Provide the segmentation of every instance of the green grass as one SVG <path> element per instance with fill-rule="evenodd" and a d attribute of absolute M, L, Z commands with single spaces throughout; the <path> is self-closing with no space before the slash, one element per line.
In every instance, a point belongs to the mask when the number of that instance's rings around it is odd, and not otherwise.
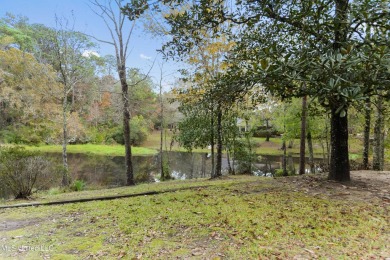
<path fill-rule="evenodd" d="M 98 155 L 115 156 L 125 156 L 125 151 L 124 146 L 118 145 L 108 145 L 86 144 L 81 145 L 67 145 L 67 153 L 86 153 Z M 46 145 L 42 146 L 26 146 L 26 149 L 35 151 L 46 152 L 56 152 L 58 153 L 62 152 L 62 146 L 58 145 Z M 157 153 L 157 150 L 149 148 L 141 147 L 132 147 L 132 155 L 152 155 Z"/>
<path fill-rule="evenodd" d="M 306 194 L 293 191 L 281 186 L 273 186 L 272 179 L 245 176 L 213 181 L 200 180 L 200 185 L 212 184 L 211 186 L 156 195 L 113 200 L 50 206 L 0 210 L 0 223 L 22 221 L 20 228 L 1 231 L 0 236 L 3 245 L 14 248 L 24 245 L 51 247 L 52 251 L 0 251 L 0 259 L 40 259 L 44 257 L 54 259 L 82 259 L 87 258 L 110 259 L 120 258 L 167 259 L 172 257 L 202 259 L 253 259 L 257 258 L 270 259 L 316 258 L 323 259 L 379 259 L 389 256 L 389 234 L 388 213 L 385 207 L 377 203 L 337 200 L 310 196 Z M 126 188 L 140 190 L 181 185 L 197 185 L 195 181 L 186 182 L 171 182 Z"/>

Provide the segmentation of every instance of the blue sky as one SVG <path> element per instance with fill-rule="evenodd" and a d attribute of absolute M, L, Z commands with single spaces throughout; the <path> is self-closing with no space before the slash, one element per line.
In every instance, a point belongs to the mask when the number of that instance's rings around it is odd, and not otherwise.
<path fill-rule="evenodd" d="M 59 17 L 65 17 L 71 20 L 72 13 L 75 19 L 75 29 L 103 40 L 111 40 L 109 32 L 101 18 L 96 15 L 90 8 L 87 0 L 0 0 L 0 17 L 4 17 L 7 12 L 17 15 L 22 15 L 28 17 L 30 23 L 36 23 L 43 24 L 50 27 L 55 27 L 55 14 Z M 132 36 L 129 47 L 130 53 L 127 66 L 140 68 L 144 73 L 148 72 L 152 62 L 158 54 L 156 50 L 161 47 L 162 42 L 157 39 L 152 37 L 143 31 L 142 24 L 138 22 L 135 32 Z M 114 55 L 114 49 L 111 45 L 99 43 L 100 47 L 96 51 L 103 56 L 109 54 Z M 176 70 L 174 63 L 170 62 L 164 66 L 165 74 L 170 74 Z M 151 72 L 151 76 L 157 81 L 159 77 L 160 71 L 156 64 Z M 167 85 L 174 79 L 168 76 L 164 84 Z"/>

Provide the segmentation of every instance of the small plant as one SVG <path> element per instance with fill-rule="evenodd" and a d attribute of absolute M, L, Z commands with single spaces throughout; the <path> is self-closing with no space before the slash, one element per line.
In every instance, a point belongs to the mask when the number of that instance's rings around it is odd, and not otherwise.
<path fill-rule="evenodd" d="M 52 195 L 57 195 L 65 192 L 64 191 L 64 190 L 58 187 L 52 187 L 54 188 L 50 188 L 47 192 L 47 194 Z"/>
<path fill-rule="evenodd" d="M 70 188 L 71 188 L 71 190 L 79 192 L 77 191 L 81 191 L 85 189 L 86 185 L 86 183 L 82 180 L 75 180 L 72 184 Z"/>

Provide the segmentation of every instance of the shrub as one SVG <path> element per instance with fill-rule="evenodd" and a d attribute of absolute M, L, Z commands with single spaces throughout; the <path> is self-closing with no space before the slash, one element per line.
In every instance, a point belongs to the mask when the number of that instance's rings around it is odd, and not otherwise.
<path fill-rule="evenodd" d="M 86 183 L 82 180 L 75 180 L 72 184 L 70 188 L 72 189 L 70 190 L 77 191 L 81 191 L 85 189 L 86 185 Z"/>
<path fill-rule="evenodd" d="M 253 150 L 251 151 L 248 146 L 248 144 L 244 141 L 239 140 L 241 141 L 237 141 L 234 147 L 234 153 L 235 159 L 237 162 L 237 168 L 236 172 L 239 174 L 252 174 L 251 170 L 254 170 L 252 169 L 252 165 L 256 160 L 256 155 Z"/>
<path fill-rule="evenodd" d="M 130 141 L 132 145 L 140 145 L 146 140 L 149 133 L 149 124 L 147 120 L 146 120 L 141 116 L 136 116 L 132 118 L 131 117 L 130 126 Z M 124 144 L 123 129 L 122 127 L 118 127 L 110 137 L 115 140 L 118 144 Z"/>
<path fill-rule="evenodd" d="M 46 189 L 52 184 L 55 179 L 59 180 L 55 165 L 37 152 L 27 151 L 20 147 L 9 147 L 0 149 L 0 173 L 1 189 L 10 191 L 17 199 L 30 197 L 34 191 Z"/>

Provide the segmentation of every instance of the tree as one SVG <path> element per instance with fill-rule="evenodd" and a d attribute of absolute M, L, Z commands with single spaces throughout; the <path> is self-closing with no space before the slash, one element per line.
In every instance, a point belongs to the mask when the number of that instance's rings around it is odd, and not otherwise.
<path fill-rule="evenodd" d="M 181 55 L 187 52 L 201 40 L 200 30 L 208 30 L 216 35 L 221 33 L 219 24 L 230 23 L 236 25 L 228 27 L 230 31 L 226 30 L 237 40 L 237 45 L 228 58 L 235 66 L 229 67 L 230 84 L 220 89 L 234 96 L 261 83 L 274 94 L 283 98 L 296 96 L 301 97 L 307 95 L 317 98 L 322 106 L 327 108 L 331 115 L 331 162 L 328 178 L 339 181 L 350 180 L 348 150 L 348 108 L 352 102 L 362 100 L 367 96 L 377 93 L 378 89 L 385 87 L 387 80 L 385 49 L 389 41 L 383 36 L 371 41 L 364 39 L 364 30 L 369 26 L 379 31 L 389 27 L 388 12 L 386 1 L 382 4 L 375 1 L 351 2 L 344 0 L 326 1 L 322 0 L 308 1 L 241 1 L 231 8 L 222 1 L 200 1 L 185 2 L 178 3 L 188 6 L 187 11 L 170 15 L 167 19 L 171 27 L 172 40 L 164 46 L 169 53 Z M 382 71 L 381 77 L 377 77 L 375 86 L 364 84 L 363 71 L 360 63 L 369 62 L 373 69 L 368 76 L 373 77 L 373 72 Z M 362 50 L 364 46 L 371 46 L 371 55 Z M 306 88 L 302 88 L 304 82 Z"/>
<path fill-rule="evenodd" d="M 384 163 L 384 159 L 385 125 L 385 121 L 384 112 L 385 110 L 383 97 L 379 96 L 376 101 L 376 115 L 374 127 L 374 135 L 373 158 L 373 170 L 383 171 Z"/>
<path fill-rule="evenodd" d="M 77 84 L 82 81 L 84 77 L 88 74 L 88 59 L 82 55 L 84 52 L 93 46 L 86 36 L 69 28 L 69 23 L 65 18 L 63 20 L 56 18 L 57 25 L 60 29 L 52 30 L 48 30 L 48 34 L 44 36 L 52 44 L 50 52 L 44 54 L 46 58 L 59 73 L 58 80 L 63 85 L 62 93 L 60 96 L 62 103 L 62 128 L 63 132 L 62 145 L 62 152 L 64 171 L 62 181 L 62 186 L 68 186 L 71 182 L 68 166 L 67 157 L 67 145 L 69 141 L 68 130 L 68 114 L 74 103 L 74 91 Z M 71 102 L 69 102 L 69 95 L 71 95 Z"/>
<path fill-rule="evenodd" d="M 370 100 L 368 97 L 364 105 L 364 120 L 365 118 L 364 127 L 364 134 L 363 140 L 364 138 L 363 145 L 363 169 L 368 170 L 369 168 L 369 159 L 370 139 L 371 119 L 371 105 Z"/>
<path fill-rule="evenodd" d="M 8 126 L 13 133 L 14 137 L 6 141 L 17 143 L 24 143 L 37 144 L 42 142 L 42 140 L 48 138 L 55 127 L 54 120 L 60 113 L 60 106 L 56 99 L 56 95 L 62 86 L 56 81 L 56 73 L 50 65 L 42 64 L 37 61 L 34 56 L 14 48 L 6 50 L 0 50 L 0 75 L 1 80 L 0 87 L 0 95 L 1 113 L 3 117 L 0 122 L 4 122 L 3 127 Z"/>
<path fill-rule="evenodd" d="M 134 20 L 129 28 L 124 28 L 126 17 L 121 11 L 122 5 L 122 0 L 109 0 L 106 5 L 102 4 L 101 1 L 95 0 L 91 0 L 90 3 L 100 11 L 94 11 L 104 22 L 110 33 L 111 41 L 98 40 L 111 45 L 115 48 L 116 66 L 121 85 L 123 110 L 123 131 L 125 150 L 125 159 L 126 167 L 127 185 L 135 185 L 134 178 L 130 137 L 130 113 L 129 88 L 127 81 L 126 61 L 128 53 L 129 40 L 132 34 L 135 23 Z M 124 30 L 128 30 L 127 34 Z"/>
<path fill-rule="evenodd" d="M 302 99 L 301 119 L 301 124 L 300 131 L 301 129 L 300 144 L 300 155 L 299 170 L 299 174 L 301 175 L 305 173 L 305 146 L 306 142 L 307 118 L 307 96 L 303 96 Z"/>

